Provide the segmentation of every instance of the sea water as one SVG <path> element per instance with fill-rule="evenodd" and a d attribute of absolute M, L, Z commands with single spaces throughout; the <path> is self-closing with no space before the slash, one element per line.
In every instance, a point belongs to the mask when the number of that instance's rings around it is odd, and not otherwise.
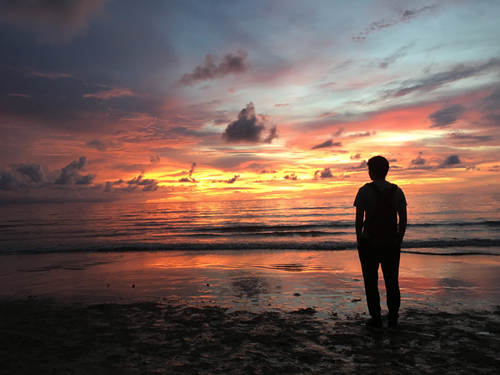
<path fill-rule="evenodd" d="M 88 202 L 74 203 L 3 205 L 0 220 L 0 254 L 14 253 L 94 251 L 104 251 L 239 250 L 321 250 L 330 251 L 355 249 L 353 197 L 331 197 L 321 199 L 239 200 L 221 201 L 142 203 L 110 202 L 102 203 Z M 433 194 L 407 195 L 408 205 L 408 227 L 403 246 L 403 252 L 454 256 L 473 255 L 500 256 L 500 194 L 471 194 Z"/>

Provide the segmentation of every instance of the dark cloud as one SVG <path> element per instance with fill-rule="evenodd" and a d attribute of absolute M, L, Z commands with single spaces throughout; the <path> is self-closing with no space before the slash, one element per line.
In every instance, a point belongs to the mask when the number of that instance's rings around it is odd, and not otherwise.
<path fill-rule="evenodd" d="M 244 51 L 241 50 L 234 54 L 230 53 L 226 54 L 220 63 L 217 64 L 213 55 L 209 54 L 206 55 L 204 63 L 196 67 L 192 73 L 188 74 L 184 74 L 180 81 L 182 84 L 189 85 L 197 81 L 209 80 L 223 77 L 229 74 L 240 73 L 247 71 L 247 66 L 245 60 L 248 54 Z"/>
<path fill-rule="evenodd" d="M 496 89 L 492 91 L 490 95 L 483 99 L 481 105 L 481 109 L 483 113 L 482 119 L 487 125 L 494 126 L 500 126 L 500 88 L 496 88 Z"/>
<path fill-rule="evenodd" d="M 235 175 L 231 178 L 226 180 L 212 180 L 213 183 L 223 183 L 232 184 L 238 180 L 240 176 L 241 175 Z"/>
<path fill-rule="evenodd" d="M 361 156 L 358 152 L 357 154 L 351 155 L 350 158 L 352 160 L 357 160 L 361 158 Z"/>
<path fill-rule="evenodd" d="M 17 180 L 13 174 L 11 172 L 7 171 L 0 171 L 0 190 L 8 191 L 11 190 L 17 190 L 19 186 L 19 184 Z"/>
<path fill-rule="evenodd" d="M 48 177 L 45 176 L 40 165 L 33 163 L 26 163 L 13 166 L 11 171 L 3 171 L 1 175 L 0 190 L 14 190 L 12 191 L 23 190 L 38 189 L 44 187 L 50 187 L 56 185 L 91 185 L 96 175 L 88 174 L 84 175 L 80 173 L 86 163 L 86 158 L 82 156 L 77 160 L 73 161 L 67 165 L 60 171 L 48 174 Z"/>
<path fill-rule="evenodd" d="M 426 12 L 433 10 L 436 6 L 425 6 L 418 9 L 412 9 L 406 10 L 402 12 L 395 17 L 387 19 L 383 19 L 373 22 L 360 33 L 351 38 L 356 41 L 361 41 L 367 38 L 371 34 L 380 30 L 390 27 L 394 26 L 400 23 L 407 22 L 416 17 Z"/>
<path fill-rule="evenodd" d="M 105 183 L 104 188 L 104 192 L 108 193 L 115 192 L 132 192 L 137 191 L 150 192 L 158 190 L 158 184 L 157 180 L 153 179 L 144 179 L 142 172 L 139 175 L 127 181 L 121 179 L 114 181 L 109 181 Z"/>
<path fill-rule="evenodd" d="M 276 126 L 272 126 L 274 127 L 270 128 L 268 136 L 262 141 L 265 143 L 272 143 L 272 140 L 276 138 L 278 138 L 277 129 L 277 127 Z"/>
<path fill-rule="evenodd" d="M 79 32 L 86 27 L 91 17 L 96 13 L 102 9 L 104 4 L 107 0 L 87 0 L 83 1 L 67 0 L 34 0 L 24 1 L 0 0 L 0 20 L 7 22 L 26 29 L 35 31 L 40 40 L 45 41 L 56 42 L 67 41 L 71 39 Z"/>
<path fill-rule="evenodd" d="M 448 166 L 452 166 L 456 165 L 461 164 L 461 161 L 458 155 L 450 155 L 444 160 L 441 166 L 445 167 Z"/>
<path fill-rule="evenodd" d="M 385 69 L 390 65 L 394 63 L 399 59 L 405 56 L 410 48 L 411 48 L 413 44 L 409 44 L 402 47 L 397 50 L 391 55 L 382 60 L 379 65 L 380 68 Z"/>
<path fill-rule="evenodd" d="M 484 98 L 482 102 L 483 108 L 487 110 L 498 110 L 500 107 L 500 88 L 497 88 L 491 92 L 491 94 Z"/>
<path fill-rule="evenodd" d="M 51 172 L 37 164 L 28 163 L 12 166 L 10 171 L 0 171 L 0 202 L 7 203 L 88 202 L 112 201 L 122 199 L 143 200 L 145 195 L 160 189 L 157 180 L 151 179 L 144 179 L 142 173 L 128 181 L 120 179 L 115 181 L 108 181 L 103 184 L 93 184 L 94 175 L 90 174 L 83 175 L 79 173 L 86 164 L 86 158 L 82 157 L 65 166 L 62 170 Z"/>
<path fill-rule="evenodd" d="M 137 176 L 137 177 L 130 179 L 132 180 L 127 181 L 128 189 L 129 190 L 134 190 L 142 187 L 142 191 L 156 191 L 158 188 L 158 182 L 154 179 L 145 179 L 143 178 L 143 174 L 142 173 Z"/>
<path fill-rule="evenodd" d="M 86 163 L 86 157 L 82 156 L 77 160 L 73 161 L 63 168 L 60 173 L 59 177 L 55 180 L 55 184 L 64 185 L 73 184 L 86 185 L 91 184 L 95 176 L 93 175 L 82 175 L 78 172 L 83 169 Z"/>
<path fill-rule="evenodd" d="M 276 127 L 272 127 L 269 132 L 269 135 L 262 140 L 261 139 L 265 126 L 257 117 L 255 113 L 255 109 L 253 103 L 248 103 L 246 108 L 242 109 L 238 115 L 238 119 L 230 123 L 226 128 L 222 136 L 227 142 L 245 142 L 256 143 L 260 142 L 271 143 L 273 139 L 277 137 L 277 132 Z"/>
<path fill-rule="evenodd" d="M 91 27 L 70 42 L 56 45 L 41 44 L 28 32 L 20 32 L 19 28 L 0 22 L 0 54 L 4 57 L 3 64 L 21 69 L 28 69 L 45 74 L 72 77 L 89 84 L 95 83 L 100 85 L 84 87 L 78 94 L 82 95 L 116 87 L 128 87 L 133 93 L 156 92 L 161 89 L 164 98 L 164 80 L 159 80 L 157 76 L 176 63 L 176 58 L 166 33 L 161 31 L 165 25 L 165 17 L 171 5 L 165 2 L 146 2 L 140 5 L 142 10 L 138 13 L 136 1 L 111 1 L 106 4 L 106 17 L 93 17 Z M 101 3 L 95 0 L 83 1 L 68 0 L 44 1 L 18 1 L 29 7 L 34 3 L 51 3 L 56 7 L 91 8 L 93 4 Z M 37 12 L 37 16 L 47 20 L 46 24 L 56 25 L 51 16 L 43 12 Z M 32 85 L 17 85 L 16 88 L 25 87 L 29 91 Z M 59 93 L 51 93 L 50 98 L 58 97 Z M 67 89 L 61 96 L 68 93 Z"/>
<path fill-rule="evenodd" d="M 452 69 L 429 75 L 427 75 L 423 78 L 415 80 L 407 80 L 400 83 L 399 88 L 386 90 L 384 94 L 384 98 L 401 97 L 416 92 L 426 92 L 434 90 L 444 85 L 463 79 L 482 74 L 491 70 L 498 70 L 500 67 L 500 60 L 494 58 L 484 63 L 475 65 L 465 65 L 463 64 L 454 66 Z"/>
<path fill-rule="evenodd" d="M 161 159 L 160 155 L 150 155 L 150 161 L 152 164 L 157 163 L 158 163 Z"/>
<path fill-rule="evenodd" d="M 114 181 L 107 181 L 105 184 L 104 190 L 105 192 L 109 192 L 113 191 L 114 186 L 118 186 L 124 183 L 125 182 L 121 179 Z"/>
<path fill-rule="evenodd" d="M 15 171 L 29 178 L 30 181 L 37 184 L 37 183 L 41 183 L 43 180 L 43 176 L 40 165 L 36 164 L 21 164 L 15 167 Z"/>
<path fill-rule="evenodd" d="M 342 146 L 341 142 L 333 142 L 333 140 L 331 139 L 316 145 L 311 148 L 312 149 L 316 149 L 332 147 L 338 147 Z"/>
<path fill-rule="evenodd" d="M 412 165 L 416 165 L 418 166 L 425 165 L 426 163 L 426 159 L 422 158 L 422 152 L 419 152 L 419 154 L 415 160 L 414 158 L 411 162 Z"/>
<path fill-rule="evenodd" d="M 97 139 L 95 139 L 90 141 L 85 144 L 89 147 L 94 148 L 100 151 L 105 151 L 107 147 L 106 146 L 103 142 Z"/>
<path fill-rule="evenodd" d="M 193 174 L 196 167 L 196 163 L 194 162 L 193 162 L 189 171 L 185 172 L 183 172 L 187 174 L 187 176 L 183 177 L 180 180 L 179 178 L 179 182 L 185 182 L 194 183 L 198 182 L 194 179 Z"/>
<path fill-rule="evenodd" d="M 448 138 L 460 144 L 474 144 L 486 142 L 490 141 L 494 138 L 493 137 L 488 135 L 479 135 L 469 134 L 461 132 L 455 132 L 448 134 Z"/>
<path fill-rule="evenodd" d="M 240 176 L 238 175 L 234 175 L 234 177 L 232 177 L 232 178 L 225 181 L 226 183 L 231 184 L 235 182 Z"/>
<path fill-rule="evenodd" d="M 353 166 L 349 166 L 345 169 L 347 170 L 354 171 L 367 170 L 367 162 L 368 161 L 364 160 L 359 163 L 359 164 Z"/>
<path fill-rule="evenodd" d="M 293 180 L 293 181 L 297 180 L 297 177 L 294 171 L 293 173 L 285 175 L 284 178 L 285 179 L 289 180 Z"/>
<path fill-rule="evenodd" d="M 358 132 L 349 134 L 348 137 L 352 138 L 367 137 L 372 136 L 376 134 L 376 131 L 366 131 L 364 132 Z"/>
<path fill-rule="evenodd" d="M 429 118 L 432 122 L 431 128 L 438 127 L 445 127 L 452 124 L 456 122 L 459 117 L 464 113 L 465 107 L 459 104 L 455 104 L 444 108 L 440 110 L 436 111 L 429 115 Z"/>
<path fill-rule="evenodd" d="M 329 167 L 327 167 L 322 170 L 319 170 L 315 171 L 314 176 L 315 179 L 322 178 L 320 179 L 332 178 L 334 177 Z"/>

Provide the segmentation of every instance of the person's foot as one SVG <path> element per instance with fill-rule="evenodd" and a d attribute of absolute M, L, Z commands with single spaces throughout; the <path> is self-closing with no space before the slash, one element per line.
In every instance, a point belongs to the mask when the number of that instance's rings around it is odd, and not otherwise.
<path fill-rule="evenodd" d="M 366 326 L 372 328 L 381 328 L 382 326 L 382 319 L 379 317 L 372 317 L 366 321 Z"/>

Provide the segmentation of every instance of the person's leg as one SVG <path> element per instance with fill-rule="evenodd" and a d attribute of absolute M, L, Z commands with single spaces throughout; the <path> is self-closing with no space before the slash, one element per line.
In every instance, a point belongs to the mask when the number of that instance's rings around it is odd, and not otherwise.
<path fill-rule="evenodd" d="M 375 249 L 365 245 L 358 250 L 362 271 L 368 308 L 371 317 L 379 320 L 381 315 L 380 300 L 378 288 L 378 272 L 379 262 L 375 254 Z"/>
<path fill-rule="evenodd" d="M 387 296 L 387 304 L 389 312 L 389 322 L 391 323 L 397 324 L 397 320 L 399 315 L 398 313 L 400 306 L 400 295 L 399 282 L 398 280 L 399 276 L 400 248 L 392 248 L 384 254 L 381 260 L 381 266 L 384 278 Z"/>

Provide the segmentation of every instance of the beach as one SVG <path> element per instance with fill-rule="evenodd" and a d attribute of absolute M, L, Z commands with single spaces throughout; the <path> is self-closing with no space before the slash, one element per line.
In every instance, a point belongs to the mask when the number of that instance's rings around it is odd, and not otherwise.
<path fill-rule="evenodd" d="M 371 330 L 363 326 L 367 317 L 362 281 L 356 251 L 239 251 L 214 252 L 192 251 L 22 254 L 1 256 L 1 316 L 3 373 L 16 374 L 45 373 L 78 374 L 91 373 L 358 373 L 495 373 L 500 365 L 500 261 L 498 257 L 469 255 L 458 257 L 402 253 L 400 276 L 402 299 L 400 327 L 396 330 L 386 328 Z M 384 289 L 381 281 L 382 309 L 386 309 Z"/>

